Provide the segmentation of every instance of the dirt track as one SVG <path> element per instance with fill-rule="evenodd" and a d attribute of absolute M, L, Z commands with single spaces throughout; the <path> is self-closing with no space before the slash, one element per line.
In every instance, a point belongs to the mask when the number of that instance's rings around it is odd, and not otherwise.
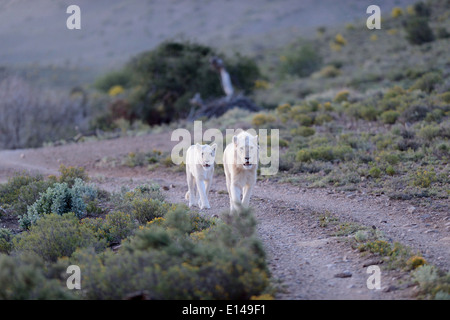
<path fill-rule="evenodd" d="M 276 298 L 283 299 L 409 299 L 415 288 L 399 284 L 404 274 L 397 271 L 383 271 L 381 280 L 382 290 L 370 290 L 366 287 L 368 258 L 364 258 L 343 239 L 331 236 L 329 229 L 319 227 L 317 213 L 329 212 L 342 220 L 380 229 L 391 241 L 398 241 L 422 253 L 426 259 L 444 270 L 448 270 L 450 265 L 450 213 L 430 212 L 420 208 L 411 209 L 407 202 L 390 201 L 386 196 L 374 197 L 356 192 L 349 194 L 337 193 L 327 189 L 305 189 L 271 180 L 258 181 L 251 203 L 259 223 L 258 231 L 266 249 L 270 268 L 273 275 L 285 289 Z M 0 182 L 4 182 L 15 172 L 25 170 L 45 174 L 57 174 L 59 164 L 84 166 L 99 186 L 110 191 L 118 190 L 122 186 L 133 186 L 146 182 L 156 182 L 165 187 L 164 193 L 169 201 L 185 203 L 184 195 L 187 190 L 184 173 L 162 168 L 152 171 L 142 168 L 136 168 L 101 166 L 102 159 L 117 158 L 130 152 L 156 150 L 169 151 L 176 142 L 170 142 L 169 132 L 150 135 L 89 142 L 37 149 L 6 151 L 0 151 Z M 209 215 L 219 215 L 229 207 L 224 177 L 216 173 L 210 197 L 211 209 L 203 212 Z M 336 276 L 343 273 L 352 276 L 342 278 Z"/>

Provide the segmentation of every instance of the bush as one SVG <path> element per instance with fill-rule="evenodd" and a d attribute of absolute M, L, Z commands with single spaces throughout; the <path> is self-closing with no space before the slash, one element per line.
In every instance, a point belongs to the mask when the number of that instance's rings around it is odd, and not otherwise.
<path fill-rule="evenodd" d="M 70 188 L 66 182 L 53 184 L 54 185 L 46 190 L 34 204 L 28 207 L 27 214 L 21 216 L 19 220 L 20 225 L 23 229 L 27 229 L 39 219 L 43 215 L 53 213 L 60 215 L 65 213 L 72 212 L 80 219 L 86 214 L 86 206 L 87 202 L 92 201 L 97 197 L 97 190 L 92 186 L 87 184 L 80 179 L 76 177 L 74 185 Z"/>
<path fill-rule="evenodd" d="M 382 172 L 381 171 L 378 167 L 373 167 L 368 171 L 370 172 L 368 172 L 370 176 L 374 178 L 378 178 L 380 177 Z"/>
<path fill-rule="evenodd" d="M 380 116 L 382 122 L 386 124 L 393 124 L 396 122 L 400 115 L 400 113 L 396 111 L 392 110 L 388 110 L 388 111 L 383 112 Z"/>
<path fill-rule="evenodd" d="M 329 65 L 322 68 L 319 73 L 320 77 L 327 78 L 334 78 L 340 75 L 341 73 L 341 72 L 338 68 L 333 65 Z"/>
<path fill-rule="evenodd" d="M 82 225 L 77 217 L 72 213 L 68 213 L 63 215 L 51 214 L 46 215 L 38 220 L 35 224 L 30 227 L 29 231 L 22 233 L 15 241 L 15 249 L 24 252 L 30 252 L 36 254 L 48 262 L 54 262 L 61 257 L 70 257 L 77 248 L 88 247 L 94 247 L 98 250 L 104 248 L 105 244 L 99 241 L 92 230 L 86 226 Z"/>
<path fill-rule="evenodd" d="M 107 94 L 113 87 L 118 86 L 126 89 L 132 87 L 133 83 L 133 73 L 129 68 L 125 68 L 117 71 L 112 71 L 100 77 L 96 80 L 93 87 Z"/>
<path fill-rule="evenodd" d="M 341 102 L 348 101 L 348 99 L 350 92 L 347 90 L 343 90 L 339 92 L 335 95 L 334 101 L 339 103 Z"/>
<path fill-rule="evenodd" d="M 307 77 L 319 69 L 322 64 L 322 58 L 315 49 L 312 44 L 308 43 L 302 43 L 296 48 L 290 48 L 288 53 L 283 57 L 281 63 L 280 70 L 283 74 L 287 74 L 294 75 L 301 77 Z"/>
<path fill-rule="evenodd" d="M 11 256 L 0 254 L 0 300 L 51 300 L 72 299 L 76 298 L 61 279 L 50 277 L 45 271 L 45 265 L 38 257 L 26 255 L 21 255 Z"/>
<path fill-rule="evenodd" d="M 136 224 L 134 219 L 130 214 L 126 214 L 122 212 L 117 211 L 107 214 L 104 219 L 100 218 L 85 218 L 81 220 L 82 224 L 90 228 L 96 235 L 99 240 L 105 239 L 109 245 L 119 243 L 124 239 L 132 235 L 136 228 Z"/>
<path fill-rule="evenodd" d="M 211 68 L 209 61 L 213 56 L 220 56 L 212 48 L 198 44 L 187 42 L 170 42 L 166 41 L 153 50 L 142 53 L 133 58 L 128 64 L 126 68 L 132 71 L 134 79 L 134 88 L 129 98 L 134 112 L 138 118 L 150 124 L 160 124 L 186 117 L 192 108 L 188 101 L 198 92 L 204 100 L 224 95 L 220 80 L 220 75 Z M 256 64 L 248 58 L 238 56 L 233 60 L 223 58 L 225 66 L 231 77 L 234 87 L 248 93 L 253 90 L 255 81 L 260 78 L 260 73 Z"/>
<path fill-rule="evenodd" d="M 417 89 L 421 90 L 427 93 L 431 93 L 435 88 L 437 84 L 441 83 L 443 81 L 442 77 L 440 73 L 434 72 L 430 72 L 425 74 L 420 78 L 412 85 L 410 89 L 414 90 Z"/>
<path fill-rule="evenodd" d="M 403 10 L 399 7 L 394 7 L 391 12 L 391 16 L 394 18 L 396 18 L 403 15 Z"/>
<path fill-rule="evenodd" d="M 307 162 L 313 160 L 327 161 L 340 160 L 345 160 L 353 155 L 353 149 L 348 146 L 334 146 L 336 147 L 328 146 L 319 146 L 314 148 L 306 149 L 299 150 L 296 155 L 296 161 L 301 162 Z"/>
<path fill-rule="evenodd" d="M 67 184 L 70 189 L 74 185 L 76 180 L 79 179 L 86 182 L 90 180 L 89 179 L 88 175 L 83 167 L 72 167 L 74 166 L 67 167 L 62 164 L 61 164 L 58 171 L 60 172 L 60 176 L 58 180 L 61 183 L 67 183 Z"/>
<path fill-rule="evenodd" d="M 419 169 L 413 174 L 412 179 L 412 184 L 419 187 L 424 188 L 428 188 L 432 183 L 436 181 L 436 174 L 434 170 L 434 168 L 432 168 L 428 170 L 426 169 Z"/>
<path fill-rule="evenodd" d="M 426 125 L 421 128 L 418 133 L 418 136 L 422 138 L 427 141 L 432 141 L 432 140 L 440 135 L 441 131 L 440 127 L 436 125 L 430 124 L 431 125 Z"/>
<path fill-rule="evenodd" d="M 413 11 L 416 16 L 420 17 L 429 18 L 431 14 L 431 9 L 429 5 L 421 1 L 416 3 L 413 6 Z"/>
<path fill-rule="evenodd" d="M 252 119 L 252 125 L 256 127 L 258 127 L 275 122 L 276 120 L 276 118 L 272 115 L 263 113 L 259 113 L 255 115 L 254 115 Z"/>
<path fill-rule="evenodd" d="M 44 181 L 43 177 L 40 175 L 33 176 L 28 174 L 15 174 L 13 177 L 9 178 L 7 183 L 0 185 L 0 200 L 1 206 L 13 215 L 22 215 L 27 213 L 27 207 L 37 201 L 40 196 L 40 193 L 45 191 L 49 187 L 53 185 L 54 181 Z"/>
<path fill-rule="evenodd" d="M 2 253 L 9 254 L 12 248 L 12 232 L 8 229 L 4 228 L 0 228 L 0 253 Z"/>
<path fill-rule="evenodd" d="M 100 257 L 91 249 L 78 250 L 71 260 L 82 268 L 84 277 L 82 290 L 87 299 L 121 299 L 134 292 L 144 292 L 149 299 L 245 299 L 265 293 L 269 285 L 268 269 L 265 263 L 265 255 L 261 245 L 255 237 L 256 226 L 255 219 L 248 212 L 243 212 L 237 217 L 225 216 L 223 221 L 201 237 L 196 233 L 189 237 L 188 233 L 195 228 L 193 224 L 195 220 L 190 219 L 188 213 L 182 208 L 169 213 L 161 225 L 153 224 L 140 230 L 115 254 L 108 251 Z"/>
<path fill-rule="evenodd" d="M 407 122 L 415 122 L 419 121 L 424 120 L 429 112 L 431 111 L 429 107 L 425 105 L 415 103 L 403 111 L 401 115 L 402 120 L 406 121 Z"/>
<path fill-rule="evenodd" d="M 420 45 L 424 43 L 431 42 L 435 40 L 434 34 L 429 26 L 428 22 L 428 18 L 422 17 L 410 17 L 406 22 L 405 28 L 407 36 L 407 40 L 414 45 Z"/>
<path fill-rule="evenodd" d="M 131 204 L 133 217 L 139 221 L 139 223 L 144 224 L 147 222 L 159 217 L 163 217 L 168 211 L 174 208 L 174 205 L 165 202 L 157 199 L 136 198 L 131 200 Z"/>
<path fill-rule="evenodd" d="M 311 128 L 312 127 L 301 126 L 291 130 L 291 134 L 294 136 L 299 136 L 306 137 L 313 136 L 315 133 L 315 129 Z"/>
<path fill-rule="evenodd" d="M 0 81 L 0 126 L 1 130 L 0 139 L 0 149 L 11 149 L 31 147 L 41 147 L 44 142 L 47 142 L 73 138 L 77 134 L 75 126 L 82 130 L 88 127 L 87 118 L 90 109 L 85 100 L 77 97 L 68 97 L 68 92 L 57 92 L 38 88 L 34 88 L 20 78 L 11 76 Z"/>
<path fill-rule="evenodd" d="M 416 255 L 409 258 L 406 263 L 407 268 L 411 270 L 417 269 L 417 268 L 427 264 L 426 260 L 422 257 Z"/>

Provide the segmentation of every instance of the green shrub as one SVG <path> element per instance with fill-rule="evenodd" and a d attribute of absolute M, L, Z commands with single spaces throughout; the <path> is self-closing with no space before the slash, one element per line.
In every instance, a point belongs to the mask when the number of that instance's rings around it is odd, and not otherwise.
<path fill-rule="evenodd" d="M 2 253 L 9 254 L 12 248 L 12 232 L 8 229 L 4 228 L 0 228 L 0 253 Z"/>
<path fill-rule="evenodd" d="M 258 127 L 275 122 L 276 120 L 276 118 L 272 115 L 263 113 L 259 113 L 255 115 L 254 115 L 252 119 L 252 125 L 256 127 Z"/>
<path fill-rule="evenodd" d="M 400 115 L 400 113 L 396 111 L 392 110 L 390 110 L 383 112 L 380 116 L 380 117 L 383 123 L 388 124 L 394 124 L 397 120 Z"/>
<path fill-rule="evenodd" d="M 426 118 L 427 114 L 431 111 L 429 107 L 425 105 L 419 104 L 414 104 L 406 108 L 403 112 L 402 111 L 401 117 L 404 121 L 411 122 L 415 122 L 420 121 Z"/>
<path fill-rule="evenodd" d="M 301 126 L 296 128 L 295 128 L 290 131 L 293 136 L 297 136 L 298 135 L 303 137 L 307 137 L 311 136 L 315 134 L 315 129 L 311 128 L 312 127 Z"/>
<path fill-rule="evenodd" d="M 136 198 L 131 201 L 132 213 L 134 218 L 138 220 L 139 223 L 144 224 L 147 222 L 159 217 L 163 217 L 168 211 L 174 208 L 174 205 L 165 202 L 157 199 L 150 199 Z"/>
<path fill-rule="evenodd" d="M 321 125 L 327 122 L 329 122 L 333 120 L 333 117 L 328 114 L 320 113 L 322 114 L 319 114 L 315 117 L 314 122 L 317 125 Z"/>
<path fill-rule="evenodd" d="M 60 176 L 58 179 L 59 184 L 60 183 L 67 183 L 68 187 L 71 188 L 75 183 L 77 179 L 79 179 L 86 182 L 90 180 L 89 179 L 88 175 L 83 167 L 77 167 L 71 166 L 67 167 L 62 164 L 61 164 L 59 168 Z"/>
<path fill-rule="evenodd" d="M 381 171 L 378 167 L 373 167 L 368 171 L 370 172 L 368 172 L 370 176 L 374 178 L 378 178 L 380 177 L 382 172 Z"/>
<path fill-rule="evenodd" d="M 411 256 L 406 262 L 406 266 L 407 266 L 409 270 L 413 270 L 418 268 L 419 267 L 427 264 L 427 262 L 424 258 L 420 256 L 414 255 L 415 256 Z"/>
<path fill-rule="evenodd" d="M 335 95 L 334 101 L 339 103 L 341 102 L 348 101 L 348 96 L 349 98 L 350 92 L 347 90 L 343 90 L 339 92 Z"/>
<path fill-rule="evenodd" d="M 420 293 L 426 295 L 424 297 L 439 300 L 439 299 L 448 300 L 450 297 L 450 272 L 445 273 L 440 270 L 434 266 L 426 264 L 421 265 L 412 271 L 412 278 L 419 286 Z"/>
<path fill-rule="evenodd" d="M 450 103 L 450 91 L 448 91 L 446 92 L 441 94 L 440 97 L 442 100 L 443 101 L 447 103 Z"/>
<path fill-rule="evenodd" d="M 35 222 L 30 229 L 14 239 L 15 249 L 24 252 L 30 252 L 36 254 L 48 262 L 54 262 L 61 257 L 70 257 L 77 248 L 88 247 L 95 247 L 98 251 L 106 245 L 97 239 L 93 231 L 89 228 L 81 224 L 77 216 L 71 212 L 63 215 L 51 214 L 47 214 Z"/>
<path fill-rule="evenodd" d="M 430 168 L 432 169 L 418 169 L 412 176 L 412 183 L 415 187 L 416 186 L 423 188 L 429 188 L 431 184 L 436 181 L 436 174 L 434 168 Z"/>
<path fill-rule="evenodd" d="M 432 125 L 426 125 L 421 128 L 418 133 L 418 136 L 424 139 L 425 140 L 430 141 L 439 136 L 440 136 L 441 130 L 441 129 L 439 126 L 431 124 Z"/>
<path fill-rule="evenodd" d="M 436 30 L 436 37 L 439 39 L 446 39 L 450 38 L 450 34 L 445 27 L 438 27 Z"/>
<path fill-rule="evenodd" d="M 428 18 L 422 17 L 411 17 L 406 21 L 405 30 L 407 35 L 406 38 L 411 44 L 416 45 L 421 45 L 421 44 L 434 41 L 435 39 L 433 32 L 428 23 L 429 23 Z"/>
<path fill-rule="evenodd" d="M 203 45 L 187 42 L 174 42 L 166 41 L 153 50 L 142 53 L 133 58 L 126 67 L 133 73 L 134 81 L 134 88 L 129 97 L 130 102 L 137 117 L 148 124 L 159 124 L 186 117 L 192 108 L 188 101 L 198 92 L 204 100 L 223 96 L 224 94 L 221 86 L 220 75 L 211 68 L 209 60 L 214 56 L 221 56 L 211 48 Z M 255 81 L 260 78 L 260 72 L 255 62 L 248 58 L 237 56 L 234 60 L 223 58 L 225 66 L 232 79 L 234 87 L 248 93 L 253 90 Z"/>
<path fill-rule="evenodd" d="M 393 169 L 395 168 L 391 166 L 387 166 L 385 171 L 387 175 L 388 174 L 390 176 L 394 176 L 396 173 L 395 169 Z"/>
<path fill-rule="evenodd" d="M 413 11 L 416 16 L 421 17 L 427 18 L 430 17 L 431 13 L 431 9 L 430 6 L 422 1 L 419 1 L 413 5 Z"/>
<path fill-rule="evenodd" d="M 439 276 L 438 271 L 436 267 L 431 265 L 425 265 L 418 267 L 412 274 L 414 281 L 418 283 L 422 288 L 427 288 L 434 285 L 434 283 L 438 280 Z"/>
<path fill-rule="evenodd" d="M 320 70 L 319 75 L 324 78 L 334 78 L 340 75 L 341 73 L 341 72 L 336 66 L 332 65 L 327 65 Z"/>
<path fill-rule="evenodd" d="M 85 218 L 81 220 L 81 223 L 91 229 L 95 234 L 99 240 L 105 239 L 109 245 L 122 242 L 122 240 L 127 238 L 133 234 L 137 226 L 134 219 L 130 214 L 126 214 L 122 212 L 117 211 L 108 214 L 103 218 Z"/>
<path fill-rule="evenodd" d="M 128 68 L 124 68 L 117 71 L 112 71 L 106 74 L 101 76 L 96 80 L 93 87 L 107 94 L 110 90 L 110 89 L 116 86 L 120 86 L 124 88 L 131 88 L 133 84 L 133 75 L 132 71 Z"/>
<path fill-rule="evenodd" d="M 310 116 L 306 114 L 297 114 L 293 116 L 293 120 L 297 122 L 302 126 L 311 126 L 313 123 L 313 118 Z"/>
<path fill-rule="evenodd" d="M 375 121 L 377 118 L 379 114 L 379 110 L 373 106 L 369 105 L 371 106 L 366 106 L 362 108 L 361 108 L 360 112 L 361 118 L 362 118 L 368 121 Z"/>
<path fill-rule="evenodd" d="M 52 186 L 55 182 L 50 180 L 46 181 L 44 179 L 41 175 L 32 176 L 27 174 L 17 174 L 10 178 L 9 178 L 7 183 L 0 185 L 0 204 L 12 214 L 18 216 L 26 214 L 27 210 L 27 207 L 37 201 L 40 196 L 40 193 L 44 192 L 47 188 Z"/>
<path fill-rule="evenodd" d="M 443 81 L 441 74 L 437 72 L 430 72 L 425 74 L 414 83 L 411 87 L 412 90 L 419 89 L 425 92 L 430 93 L 434 90 L 435 86 Z"/>
<path fill-rule="evenodd" d="M 42 260 L 35 256 L 25 255 L 13 255 L 9 256 L 4 254 L 0 254 L 0 300 L 50 300 L 75 299 L 76 297 L 71 291 L 67 289 L 65 282 L 55 277 L 51 277 L 46 273 L 46 269 Z"/>
<path fill-rule="evenodd" d="M 108 251 L 100 256 L 91 249 L 76 251 L 71 260 L 83 270 L 83 293 L 87 299 L 122 299 L 133 292 L 144 292 L 151 299 L 245 299 L 265 293 L 269 286 L 269 280 L 264 251 L 259 241 L 255 238 L 256 222 L 252 215 L 244 211 L 238 216 L 223 216 L 223 221 L 201 237 L 196 233 L 188 237 L 189 232 L 194 229 L 195 220 L 190 219 L 186 210 L 178 209 L 167 214 L 167 219 L 162 224 L 146 227 L 138 231 L 116 254 Z"/>
<path fill-rule="evenodd" d="M 327 161 L 340 160 L 344 160 L 352 156 L 353 152 L 352 148 L 348 146 L 336 146 L 334 147 L 325 145 L 327 146 L 319 146 L 315 148 L 303 149 L 298 151 L 296 155 L 296 161 L 301 162 L 307 162 L 313 160 Z"/>
<path fill-rule="evenodd" d="M 366 243 L 359 246 L 359 250 L 362 251 L 370 251 L 371 253 L 378 254 L 382 256 L 386 256 L 390 253 L 392 248 L 390 244 L 384 240 L 373 240 L 375 241 L 370 241 Z"/>
<path fill-rule="evenodd" d="M 28 207 L 27 214 L 22 215 L 19 220 L 20 225 L 23 229 L 27 229 L 43 215 L 53 213 L 61 215 L 65 213 L 72 212 L 80 219 L 86 214 L 86 204 L 96 198 L 97 194 L 97 190 L 92 186 L 87 184 L 77 177 L 71 189 L 66 182 L 53 184 L 54 185 L 46 190 L 34 204 Z"/>
<path fill-rule="evenodd" d="M 282 57 L 281 61 L 280 70 L 282 74 L 286 74 L 295 75 L 301 77 L 307 77 L 320 68 L 322 64 L 322 58 L 312 44 L 308 43 L 303 43 L 296 48 L 290 48 L 288 52 Z"/>

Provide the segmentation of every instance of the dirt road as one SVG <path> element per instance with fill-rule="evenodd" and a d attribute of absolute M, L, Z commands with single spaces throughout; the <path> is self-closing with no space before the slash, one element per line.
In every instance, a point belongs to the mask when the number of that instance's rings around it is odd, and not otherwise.
<path fill-rule="evenodd" d="M 411 209 L 411 205 L 403 201 L 392 201 L 386 196 L 376 197 L 357 192 L 342 193 L 327 189 L 305 189 L 285 183 L 279 183 L 274 179 L 258 181 L 251 204 L 258 220 L 258 232 L 266 250 L 272 275 L 283 289 L 277 296 L 278 299 L 410 299 L 415 288 L 401 283 L 405 273 L 398 271 L 383 271 L 381 280 L 382 290 L 369 290 L 366 285 L 367 277 L 367 266 L 372 263 L 349 245 L 345 238 L 332 236 L 330 230 L 319 226 L 318 214 L 328 212 L 343 222 L 352 222 L 381 230 L 390 241 L 397 241 L 409 246 L 415 251 L 420 251 L 427 260 L 447 271 L 450 265 L 450 213 L 431 212 L 421 208 Z M 130 152 L 149 151 L 154 149 L 169 151 L 177 143 L 171 142 L 169 133 L 87 142 L 47 148 L 7 151 L 0 151 L 0 182 L 4 182 L 16 171 L 40 172 L 45 175 L 57 174 L 59 165 L 84 166 L 95 183 L 109 191 L 119 190 L 123 186 L 133 186 L 144 183 L 156 182 L 165 187 L 163 191 L 168 201 L 185 203 L 184 195 L 187 190 L 184 173 L 161 167 L 153 171 L 143 168 L 114 167 L 101 165 L 105 159 L 117 159 Z M 228 196 L 223 175 L 216 173 L 210 197 L 211 209 L 203 212 L 208 215 L 219 214 L 228 209 Z"/>

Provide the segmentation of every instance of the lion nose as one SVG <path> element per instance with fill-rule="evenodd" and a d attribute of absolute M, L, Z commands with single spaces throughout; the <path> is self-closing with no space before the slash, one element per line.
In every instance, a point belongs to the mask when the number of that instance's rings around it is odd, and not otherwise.
<path fill-rule="evenodd" d="M 248 162 L 250 158 L 249 157 L 245 157 L 245 160 Z"/>

